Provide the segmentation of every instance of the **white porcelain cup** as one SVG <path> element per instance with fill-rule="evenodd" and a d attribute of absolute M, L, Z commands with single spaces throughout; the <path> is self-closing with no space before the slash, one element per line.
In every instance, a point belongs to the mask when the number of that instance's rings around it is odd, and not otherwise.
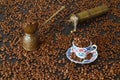
<path fill-rule="evenodd" d="M 66 54 L 67 58 L 73 62 L 81 64 L 87 64 L 92 62 L 96 60 L 98 56 L 97 47 L 97 45 L 91 43 L 93 42 L 89 41 L 89 45 L 85 47 L 79 47 L 75 45 L 74 41 L 73 40 L 72 45 L 67 51 Z M 78 58 L 83 59 L 83 61 L 76 61 L 73 59 L 71 59 L 70 55 L 71 57 L 71 53 L 72 55 L 74 52 L 75 54 Z M 92 53 L 92 57 L 90 59 L 86 59 L 86 57 L 88 54 Z"/>

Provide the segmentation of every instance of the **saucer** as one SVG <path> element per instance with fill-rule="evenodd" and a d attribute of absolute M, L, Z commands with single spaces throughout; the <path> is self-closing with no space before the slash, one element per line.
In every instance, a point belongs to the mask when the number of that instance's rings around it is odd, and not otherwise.
<path fill-rule="evenodd" d="M 75 63 L 82 64 L 88 64 L 93 62 L 97 59 L 98 55 L 98 52 L 97 51 L 93 51 L 92 54 L 93 54 L 91 58 L 92 59 L 87 60 L 89 59 L 86 59 L 80 62 L 81 61 L 77 61 L 75 60 L 70 58 L 71 54 L 72 54 L 71 49 L 72 48 L 69 48 L 66 53 L 66 57 L 71 61 Z"/>

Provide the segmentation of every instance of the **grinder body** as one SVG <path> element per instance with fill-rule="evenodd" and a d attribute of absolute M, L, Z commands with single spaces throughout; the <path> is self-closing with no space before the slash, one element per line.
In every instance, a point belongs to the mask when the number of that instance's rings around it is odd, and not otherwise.
<path fill-rule="evenodd" d="M 90 9 L 89 9 L 85 11 L 80 12 L 75 14 L 71 14 L 70 19 L 70 20 L 73 24 L 74 25 L 74 29 L 73 32 L 76 31 L 76 27 L 78 23 L 78 22 L 82 22 L 88 19 L 90 19 L 101 15 L 107 12 L 109 9 L 106 5 L 100 5 L 100 6 Z"/>

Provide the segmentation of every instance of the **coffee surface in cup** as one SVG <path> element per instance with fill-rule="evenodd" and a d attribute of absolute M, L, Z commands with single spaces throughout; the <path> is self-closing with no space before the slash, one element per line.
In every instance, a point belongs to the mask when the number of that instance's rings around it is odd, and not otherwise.
<path fill-rule="evenodd" d="M 74 38 L 74 40 L 73 41 L 76 46 L 79 47 L 83 48 L 84 47 L 88 47 L 90 45 L 90 41 L 84 38 Z"/>

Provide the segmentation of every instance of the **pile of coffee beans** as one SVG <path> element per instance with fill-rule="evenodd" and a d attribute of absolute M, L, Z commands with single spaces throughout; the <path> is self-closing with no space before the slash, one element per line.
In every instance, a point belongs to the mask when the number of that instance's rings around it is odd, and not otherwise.
<path fill-rule="evenodd" d="M 81 62 L 84 60 L 90 60 L 91 59 L 93 54 L 91 53 L 87 53 L 86 57 L 82 59 L 83 58 L 79 58 L 73 51 L 70 56 L 70 58 L 76 61 Z"/>
<path fill-rule="evenodd" d="M 81 38 L 77 37 L 78 38 L 74 38 L 73 42 L 75 46 L 80 47 L 78 48 L 83 48 L 88 47 L 91 43 L 91 41 L 85 38 Z"/>
<path fill-rule="evenodd" d="M 1 0 L 0 3 L 0 79 L 3 80 L 86 80 L 90 79 L 93 80 L 119 80 L 120 78 L 120 46 L 119 48 L 120 40 L 120 33 L 119 35 L 120 29 L 120 1 L 118 0 L 91 0 L 93 1 L 87 0 Z M 66 58 L 66 52 L 68 48 L 72 46 L 72 42 L 75 37 L 80 38 L 78 37 L 83 37 L 89 39 L 95 44 L 98 46 L 98 52 L 99 56 L 96 61 L 90 64 L 82 65 L 76 64 L 72 62 Z M 94 18 L 79 24 L 77 27 L 77 31 L 75 33 L 71 34 L 70 35 L 70 31 L 74 28 L 72 24 L 68 22 L 70 15 L 70 14 L 75 13 L 89 9 L 101 5 L 101 4 L 105 4 L 110 8 L 109 12 L 96 18 Z M 22 48 L 22 40 L 24 35 L 23 24 L 27 21 L 35 21 L 39 22 L 39 27 L 38 25 L 39 30 L 38 32 L 40 44 L 40 48 L 34 51 L 28 52 Z M 63 6 L 64 5 L 67 7 L 63 10 L 44 26 L 41 26 L 44 21 L 46 20 L 53 14 Z"/>
<path fill-rule="evenodd" d="M 71 53 L 70 58 L 76 61 L 82 62 L 84 59 L 82 59 L 75 55 L 77 54 L 73 53 L 75 52 Z"/>

